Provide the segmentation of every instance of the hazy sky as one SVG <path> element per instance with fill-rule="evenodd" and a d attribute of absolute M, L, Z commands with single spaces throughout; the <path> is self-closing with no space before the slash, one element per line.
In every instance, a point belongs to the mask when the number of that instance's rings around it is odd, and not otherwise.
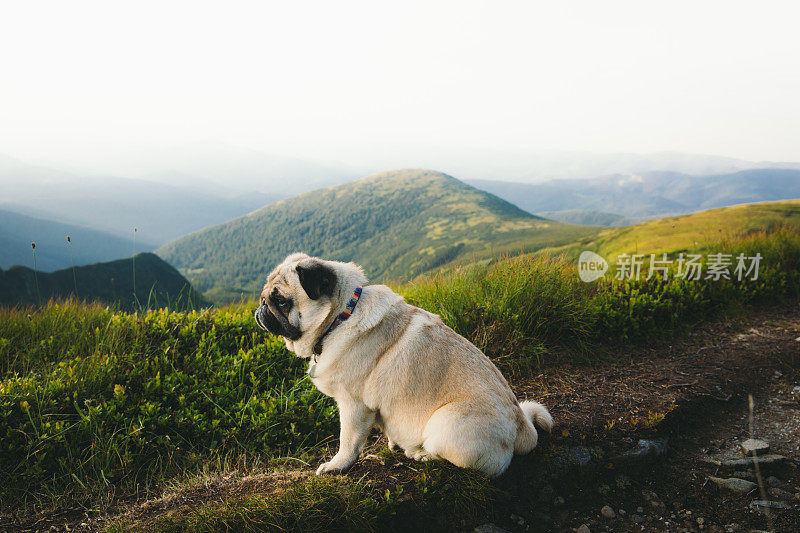
<path fill-rule="evenodd" d="M 3 2 L 0 12 L 0 152 L 18 156 L 78 156 L 142 145 L 216 141 L 273 152 L 358 163 L 402 147 L 503 150 L 587 150 L 599 152 L 689 151 L 760 160 L 800 160 L 800 5 L 795 1 L 677 1 L 445 2 L 430 0 L 419 2 L 247 2 L 149 1 L 123 2 L 50 1 Z"/>

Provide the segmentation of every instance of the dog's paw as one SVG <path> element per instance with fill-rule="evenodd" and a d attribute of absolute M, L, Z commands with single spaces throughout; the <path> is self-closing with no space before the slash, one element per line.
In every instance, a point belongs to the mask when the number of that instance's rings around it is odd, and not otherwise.
<path fill-rule="evenodd" d="M 343 466 L 337 464 L 333 461 L 329 461 L 320 465 L 316 471 L 315 475 L 330 474 L 341 474 L 345 473 L 349 469 L 350 465 Z"/>

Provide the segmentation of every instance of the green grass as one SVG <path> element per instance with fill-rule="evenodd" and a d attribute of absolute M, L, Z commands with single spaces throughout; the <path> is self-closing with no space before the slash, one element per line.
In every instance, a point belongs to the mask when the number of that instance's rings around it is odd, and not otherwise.
<path fill-rule="evenodd" d="M 216 457 L 250 454 L 266 458 L 306 452 L 335 433 L 336 415 L 332 402 L 316 391 L 304 375 L 304 364 L 286 351 L 281 340 L 258 332 L 250 314 L 150 311 L 143 315 L 116 313 L 78 303 L 50 304 L 39 311 L 3 310 L 0 325 L 0 357 L 4 370 L 0 384 L 0 500 L 4 505 L 32 503 L 44 494 L 71 491 L 88 502 L 106 493 L 109 483 L 123 492 L 139 485 L 146 488 L 158 485 L 164 479 L 187 472 Z"/>
<path fill-rule="evenodd" d="M 708 249 L 721 240 L 736 239 L 743 235 L 767 231 L 776 226 L 786 225 L 796 227 L 800 226 L 800 200 L 749 204 L 708 210 L 688 215 L 660 219 L 622 228 L 609 229 L 582 239 L 576 244 L 561 248 L 572 256 L 584 250 L 592 250 L 610 260 L 623 253 L 667 253 L 687 250 Z"/>
<path fill-rule="evenodd" d="M 398 476 L 375 475 L 374 471 L 357 476 L 302 476 L 283 489 L 261 492 L 248 491 L 232 497 L 213 498 L 186 513 L 146 520 L 146 527 L 122 520 L 111 525 L 107 531 L 114 532 L 152 530 L 159 532 L 280 531 L 325 532 L 330 531 L 406 531 L 416 527 L 426 530 L 461 520 L 474 520 L 488 512 L 501 492 L 484 474 L 458 468 L 443 462 L 434 461 L 418 465 L 414 472 L 404 468 L 402 472 L 394 471 Z M 389 468 L 400 466 L 399 455 L 385 452 L 384 456 Z"/>
<path fill-rule="evenodd" d="M 371 490 L 362 482 L 336 477 L 312 477 L 303 480 L 276 495 L 250 495 L 204 505 L 189 517 L 181 519 L 166 519 L 157 524 L 157 529 L 164 531 L 211 532 L 224 531 L 302 531 L 306 532 L 349 531 L 377 531 L 379 523 L 389 516 L 392 502 Z"/>
<path fill-rule="evenodd" d="M 758 281 L 686 280 L 674 277 L 674 268 L 666 281 L 657 276 L 646 280 L 615 280 L 611 274 L 593 283 L 583 283 L 578 278 L 574 260 L 565 254 L 555 255 L 545 253 L 513 257 L 486 264 L 475 263 L 445 270 L 396 288 L 412 303 L 440 315 L 448 325 L 469 339 L 490 356 L 519 359 L 527 366 L 532 362 L 540 363 L 545 356 L 556 357 L 565 353 L 573 360 L 592 360 L 602 353 L 604 347 L 630 341 L 643 341 L 672 334 L 717 313 L 729 311 L 750 303 L 795 299 L 800 293 L 800 232 L 796 226 L 779 226 L 771 230 L 719 241 L 711 247 L 714 252 L 753 255 L 757 252 L 763 256 Z"/>

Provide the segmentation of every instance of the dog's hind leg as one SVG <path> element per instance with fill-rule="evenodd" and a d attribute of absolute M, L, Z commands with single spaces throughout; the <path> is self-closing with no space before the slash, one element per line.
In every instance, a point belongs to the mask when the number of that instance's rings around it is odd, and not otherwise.
<path fill-rule="evenodd" d="M 340 448 L 331 461 L 324 463 L 317 469 L 316 474 L 343 472 L 349 469 L 358 458 L 363 448 L 366 439 L 375 421 L 376 413 L 366 407 L 363 403 L 349 399 L 345 401 L 337 401 L 340 418 Z"/>
<path fill-rule="evenodd" d="M 489 416 L 485 413 L 478 415 L 471 413 L 469 407 L 449 404 L 438 409 L 431 417 L 425 427 L 423 434 L 423 447 L 430 455 L 445 459 L 457 466 L 479 470 L 491 476 L 500 475 L 507 469 L 512 459 L 515 430 L 514 426 L 509 423 L 504 424 L 502 420 Z"/>

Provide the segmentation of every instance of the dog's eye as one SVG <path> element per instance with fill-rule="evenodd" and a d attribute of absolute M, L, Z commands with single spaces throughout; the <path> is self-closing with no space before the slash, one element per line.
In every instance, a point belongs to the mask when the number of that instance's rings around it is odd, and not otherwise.
<path fill-rule="evenodd" d="M 291 306 L 291 302 L 287 299 L 280 295 L 276 295 L 273 299 L 274 302 L 278 307 L 281 311 L 287 311 Z"/>

